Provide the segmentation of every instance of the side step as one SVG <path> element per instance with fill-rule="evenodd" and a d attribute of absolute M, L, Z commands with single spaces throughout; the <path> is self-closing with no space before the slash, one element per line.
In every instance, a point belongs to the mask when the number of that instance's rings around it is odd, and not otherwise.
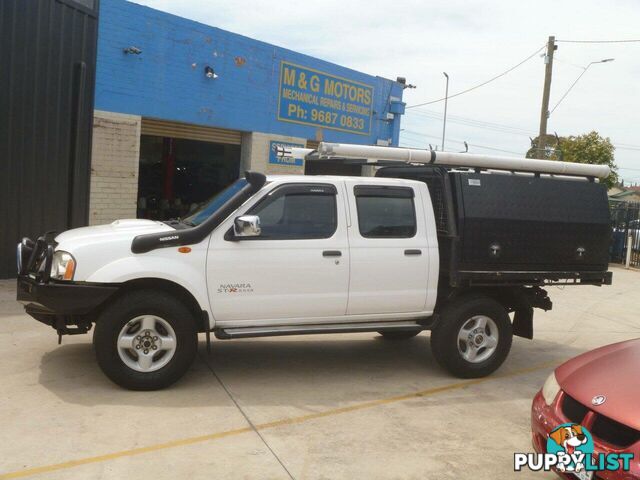
<path fill-rule="evenodd" d="M 213 330 L 217 339 L 228 339 L 290 335 L 313 334 L 347 333 L 389 331 L 425 330 L 427 326 L 419 324 L 414 321 L 407 322 L 385 322 L 363 323 L 333 324 L 309 325 L 273 326 L 269 327 L 246 327 L 219 329 Z"/>

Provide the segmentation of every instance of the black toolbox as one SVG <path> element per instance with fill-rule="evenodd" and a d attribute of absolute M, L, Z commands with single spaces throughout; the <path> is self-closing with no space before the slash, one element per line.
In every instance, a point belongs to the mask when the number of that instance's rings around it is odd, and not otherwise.
<path fill-rule="evenodd" d="M 439 241 L 441 270 L 448 273 L 454 280 L 471 279 L 480 284 L 484 280 L 531 284 L 538 284 L 571 279 L 598 284 L 611 282 L 607 270 L 611 229 L 606 186 L 583 178 L 563 178 L 502 172 L 451 171 L 437 166 L 396 166 L 379 169 L 377 176 L 422 180 L 428 185 L 436 219 Z"/>

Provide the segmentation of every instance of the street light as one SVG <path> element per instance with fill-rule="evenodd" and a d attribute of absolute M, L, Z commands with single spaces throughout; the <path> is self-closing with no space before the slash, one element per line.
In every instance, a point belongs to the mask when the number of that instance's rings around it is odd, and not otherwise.
<path fill-rule="evenodd" d="M 594 61 L 589 63 L 586 67 L 582 67 L 583 71 L 575 80 L 553 108 L 549 111 L 548 116 L 550 116 L 553 112 L 560 104 L 568 94 L 590 67 L 591 65 L 611 62 L 615 60 L 614 58 L 607 58 L 598 61 Z"/>
<path fill-rule="evenodd" d="M 445 136 L 446 126 L 447 112 L 448 94 L 449 78 L 448 74 L 444 71 L 443 74 L 446 78 L 445 100 L 444 107 L 444 111 L 443 130 L 442 139 L 441 150 L 444 151 L 445 143 Z"/>

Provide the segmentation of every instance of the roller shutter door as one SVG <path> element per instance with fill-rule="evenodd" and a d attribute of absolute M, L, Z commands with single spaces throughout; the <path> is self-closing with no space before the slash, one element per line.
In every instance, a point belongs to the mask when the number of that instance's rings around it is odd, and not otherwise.
<path fill-rule="evenodd" d="M 146 135 L 204 141 L 208 142 L 217 143 L 239 145 L 241 144 L 241 132 L 239 131 L 175 122 L 147 118 L 143 118 L 141 126 L 141 134 Z"/>

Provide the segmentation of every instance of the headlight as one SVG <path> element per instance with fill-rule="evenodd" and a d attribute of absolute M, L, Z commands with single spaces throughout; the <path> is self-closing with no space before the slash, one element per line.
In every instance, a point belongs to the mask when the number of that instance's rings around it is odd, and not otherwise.
<path fill-rule="evenodd" d="M 52 263 L 51 278 L 59 280 L 66 280 L 68 281 L 73 280 L 76 264 L 75 260 L 70 253 L 63 251 L 56 251 L 54 254 Z"/>
<path fill-rule="evenodd" d="M 561 388 L 557 381 L 556 377 L 553 371 L 546 380 L 543 386 L 542 390 L 542 394 L 546 404 L 551 405 Z"/>

